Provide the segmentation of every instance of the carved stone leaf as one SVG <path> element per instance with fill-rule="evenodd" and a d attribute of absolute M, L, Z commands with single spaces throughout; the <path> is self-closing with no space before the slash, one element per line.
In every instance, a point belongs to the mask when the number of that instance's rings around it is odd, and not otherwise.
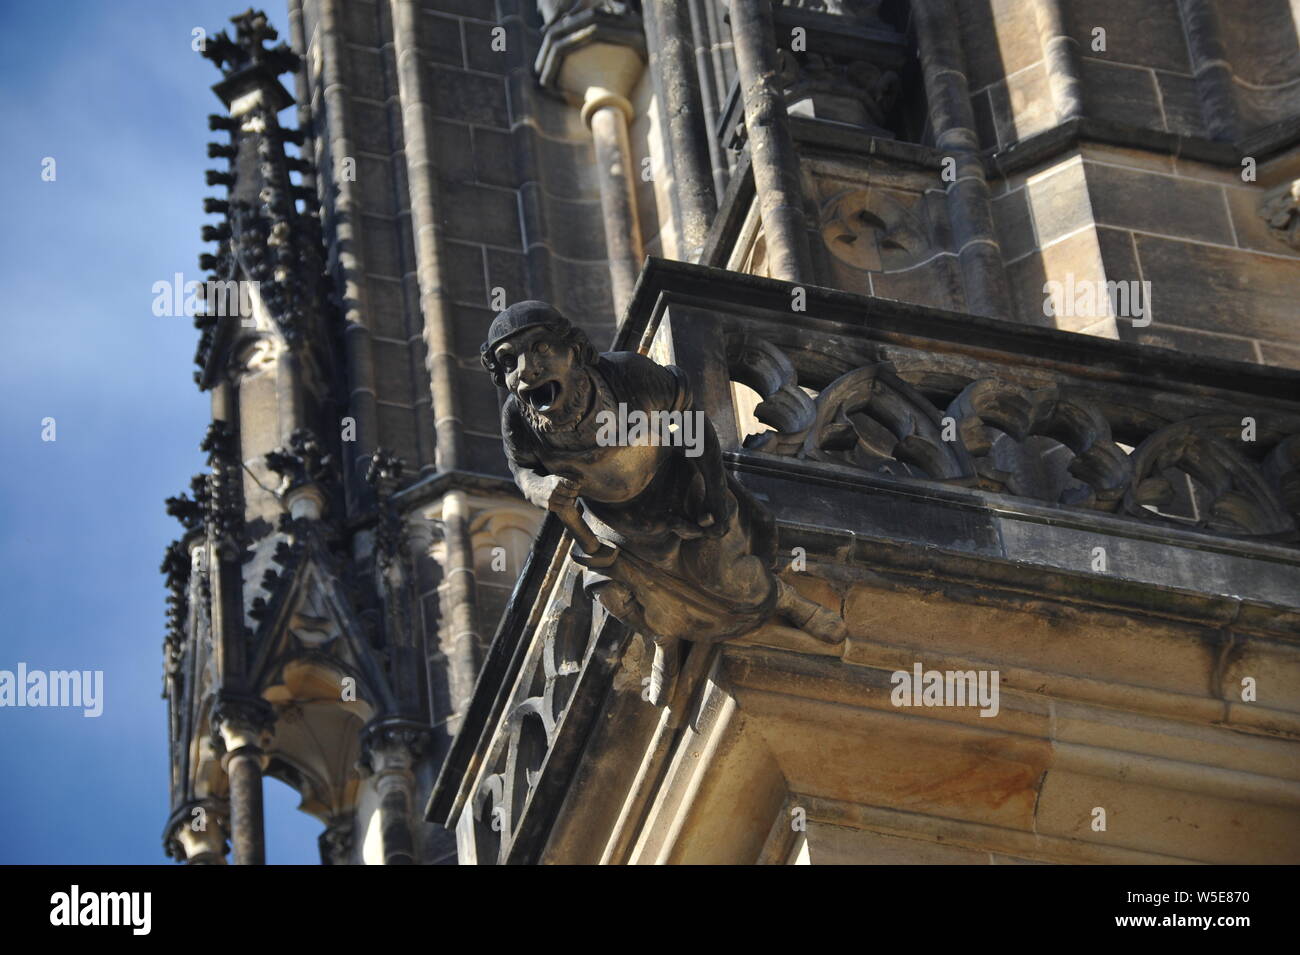
<path fill-rule="evenodd" d="M 1202 526 L 1224 533 L 1280 537 L 1294 537 L 1298 523 L 1279 496 L 1280 483 L 1270 479 L 1270 474 L 1240 451 L 1241 418 L 1237 415 L 1206 415 L 1169 425 L 1149 436 L 1133 453 L 1132 459 L 1137 487 L 1143 494 L 1130 491 L 1125 497 L 1124 510 L 1131 515 L 1147 518 L 1153 517 L 1142 505 L 1156 502 L 1147 500 L 1149 476 L 1173 469 L 1189 475 L 1205 491 L 1207 513 L 1198 521 Z M 1283 457 L 1292 452 L 1282 451 Z"/>
<path fill-rule="evenodd" d="M 732 379 L 750 387 L 763 398 L 754 410 L 755 417 L 775 430 L 746 437 L 744 447 L 780 454 L 792 453 L 813 421 L 816 413 L 812 399 L 799 387 L 797 372 L 787 356 L 782 351 L 763 339 L 748 335 L 736 335 L 728 340 L 726 353 L 729 371 Z"/>
<path fill-rule="evenodd" d="M 942 416 L 925 397 L 897 376 L 886 362 L 854 370 L 835 380 L 818 395 L 815 404 L 817 414 L 798 452 L 800 457 L 856 466 L 868 470 L 940 480 L 966 481 L 975 474 L 971 461 L 956 441 L 942 441 Z"/>

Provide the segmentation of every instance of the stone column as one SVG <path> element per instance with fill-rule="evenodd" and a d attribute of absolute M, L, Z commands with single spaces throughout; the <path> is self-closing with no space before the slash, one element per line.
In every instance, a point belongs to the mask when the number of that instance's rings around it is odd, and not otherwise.
<path fill-rule="evenodd" d="M 1060 0 L 1035 0 L 1035 14 L 1054 107 L 1058 123 L 1063 123 L 1083 116 L 1083 98 L 1076 42 L 1066 31 Z"/>
<path fill-rule="evenodd" d="M 731 25 L 756 194 L 771 274 L 776 278 L 793 282 L 813 282 L 812 260 L 803 200 L 801 164 L 790 131 L 784 93 L 780 81 L 770 0 L 731 0 Z"/>
<path fill-rule="evenodd" d="M 262 774 L 274 724 L 274 715 L 269 705 L 260 699 L 228 697 L 218 703 L 214 724 L 226 751 L 222 764 L 229 780 L 230 794 L 231 841 L 235 865 L 265 865 Z"/>
<path fill-rule="evenodd" d="M 460 369 L 460 357 L 477 344 L 457 341 L 455 316 L 447 292 L 447 262 L 440 223 L 445 216 L 432 143 L 429 138 L 431 107 L 426 83 L 425 56 L 420 46 L 420 5 L 409 0 L 392 0 L 390 5 L 415 249 L 417 274 L 437 444 L 436 465 L 439 472 L 455 472 L 466 466 L 461 405 L 464 371 Z M 454 686 L 453 705 L 456 715 L 467 705 L 478 669 L 480 640 L 472 553 L 467 526 L 449 521 L 445 532 L 450 569 L 447 599 L 442 609 L 454 637 L 447 654 L 449 678 Z M 401 520 L 390 501 L 395 485 L 390 481 L 387 486 L 376 486 L 380 509 L 396 528 Z M 386 588 L 386 617 L 403 619 L 407 608 L 392 604 L 402 599 L 396 587 Z M 460 491 L 448 491 L 448 508 L 456 512 Z M 396 635 L 404 648 L 414 644 L 413 633 Z M 397 560 L 396 552 L 378 556 L 380 560 Z"/>
<path fill-rule="evenodd" d="M 332 271 L 337 285 L 343 320 L 342 349 L 350 391 L 347 401 L 347 413 L 356 423 L 355 440 L 344 445 L 344 480 L 350 518 L 366 508 L 362 478 L 366 461 L 374 451 L 379 430 L 374 349 L 370 324 L 374 320 L 368 308 L 367 269 L 360 237 L 360 211 L 365 208 L 358 183 L 337 173 L 342 159 L 357 156 L 357 145 L 353 138 L 355 123 L 351 107 L 348 68 L 353 61 L 344 38 L 342 0 L 321 0 L 318 6 L 321 59 L 317 81 L 322 89 L 319 136 L 325 144 L 320 156 L 324 214 L 331 234 Z"/>
<path fill-rule="evenodd" d="M 447 678 L 450 684 L 452 711 L 447 717 L 447 733 L 452 734 L 458 731 L 465 711 L 472 696 L 480 660 L 480 639 L 477 623 L 477 582 L 470 529 L 471 513 L 465 493 L 456 489 L 447 493 L 442 500 L 442 526 L 445 548 L 445 584 L 443 592 L 446 619 L 439 627 L 439 647 L 448 662 Z"/>
<path fill-rule="evenodd" d="M 1222 39 L 1215 5 L 1209 0 L 1179 0 L 1178 5 L 1186 37 L 1195 77 L 1196 89 L 1206 124 L 1213 139 L 1230 142 L 1237 137 L 1239 118 L 1233 86 L 1232 71 Z"/>
<path fill-rule="evenodd" d="M 936 146 L 954 160 L 955 179 L 948 186 L 946 200 L 966 292 L 968 312 L 1001 318 L 1010 312 L 1010 294 L 1000 248 L 994 233 L 988 186 L 976 134 L 953 0 L 916 0 L 913 6 L 923 75 Z"/>
<path fill-rule="evenodd" d="M 633 107 L 625 97 L 594 84 L 585 91 L 582 118 L 592 133 L 600 182 L 601 206 L 616 314 L 621 315 L 630 300 L 644 255 L 640 233 L 640 223 L 630 174 L 631 160 L 628 126 L 634 115 Z"/>
<path fill-rule="evenodd" d="M 373 775 L 375 788 L 380 800 L 380 827 L 384 865 L 409 865 L 420 861 L 411 824 L 414 795 L 414 767 L 429 748 L 430 732 L 427 726 L 411 721 L 394 719 L 370 724 L 363 733 L 361 766 L 364 772 Z"/>
<path fill-rule="evenodd" d="M 582 119 L 593 135 L 615 314 L 621 315 L 629 301 L 644 258 L 639 218 L 633 185 L 633 166 L 627 127 L 636 114 L 628 98 L 644 69 L 644 38 L 638 17 L 622 4 L 600 4 L 546 22 L 536 68 L 542 84 L 561 92 L 581 106 Z"/>
<path fill-rule="evenodd" d="M 717 210 L 707 128 L 705 124 L 700 81 L 697 70 L 688 0 L 655 0 L 642 6 L 646 32 L 652 47 L 658 47 L 658 57 L 650 56 L 656 95 L 659 100 L 674 177 L 675 211 L 679 218 L 680 246 L 687 261 L 697 261 Z"/>

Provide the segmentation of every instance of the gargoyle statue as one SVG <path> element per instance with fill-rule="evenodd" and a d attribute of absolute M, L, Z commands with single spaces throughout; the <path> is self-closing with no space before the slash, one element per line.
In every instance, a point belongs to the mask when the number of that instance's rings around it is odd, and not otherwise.
<path fill-rule="evenodd" d="M 702 411 L 695 409 L 686 373 L 630 351 L 597 354 L 584 333 L 546 302 L 526 301 L 510 306 L 493 321 L 481 350 L 482 361 L 498 386 L 509 390 L 502 412 L 502 431 L 509 464 L 518 486 L 529 501 L 558 515 L 577 541 L 573 557 L 585 566 L 584 587 L 616 618 L 655 643 L 648 696 L 656 706 L 668 702 L 678 668 L 679 641 L 714 642 L 747 633 L 775 615 L 826 643 L 839 643 L 846 633 L 840 616 L 803 597 L 773 573 L 776 537 L 773 516 L 724 468 L 716 432 Z M 639 422 L 669 423 L 663 428 L 635 426 Z"/>

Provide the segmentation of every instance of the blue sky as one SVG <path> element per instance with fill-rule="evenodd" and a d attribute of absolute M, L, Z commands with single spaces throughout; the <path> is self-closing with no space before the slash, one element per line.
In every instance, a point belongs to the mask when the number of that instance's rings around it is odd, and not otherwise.
<path fill-rule="evenodd" d="M 0 669 L 103 669 L 105 708 L 99 719 L 84 719 L 80 710 L 0 708 L 0 863 L 164 863 L 160 832 L 168 814 L 166 708 L 160 696 L 165 593 L 157 564 L 179 526 L 163 512 L 163 499 L 184 489 L 204 464 L 196 447 L 208 420 L 208 400 L 191 382 L 196 334 L 189 319 L 154 317 L 152 285 L 179 272 L 197 280 L 204 185 L 208 114 L 222 107 L 209 88 L 220 74 L 190 47 L 193 27 L 216 30 L 248 5 L 236 0 L 156 0 L 152 2 L 48 0 L 0 6 L 0 117 L 5 135 L 0 171 L 7 222 L 0 235 L 3 342 L 0 362 Z M 268 862 L 316 864 L 318 823 L 295 809 L 297 796 L 279 783 L 267 781 Z M 287 37 L 285 5 L 266 6 L 274 25 Z M 42 441 L 42 418 L 55 418 L 56 441 Z M 56 160 L 54 182 L 40 178 L 45 156 Z"/>

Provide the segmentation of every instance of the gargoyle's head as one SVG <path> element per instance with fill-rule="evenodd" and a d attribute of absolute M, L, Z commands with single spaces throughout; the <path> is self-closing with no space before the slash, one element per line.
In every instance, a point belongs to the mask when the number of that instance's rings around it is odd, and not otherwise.
<path fill-rule="evenodd" d="M 487 340 L 481 348 L 481 360 L 497 385 L 508 389 L 520 402 L 526 415 L 538 426 L 549 429 L 562 428 L 575 422 L 587 409 L 591 384 L 587 368 L 595 363 L 596 353 L 585 334 L 551 306 L 537 301 L 524 301 L 507 308 L 492 322 Z"/>

